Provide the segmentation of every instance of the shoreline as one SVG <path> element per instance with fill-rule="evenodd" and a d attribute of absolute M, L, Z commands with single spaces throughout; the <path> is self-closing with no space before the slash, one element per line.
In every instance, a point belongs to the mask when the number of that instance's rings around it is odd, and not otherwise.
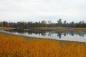
<path fill-rule="evenodd" d="M 86 55 L 86 43 L 77 42 L 63 41 L 56 40 L 42 39 L 32 39 L 25 37 L 16 35 L 12 35 L 4 33 L 0 33 L 0 56 L 3 57 L 60 57 L 58 56 L 63 57 L 85 57 Z"/>
<path fill-rule="evenodd" d="M 63 32 L 69 31 L 78 32 L 86 32 L 86 28 L 77 28 L 65 27 L 33 27 L 35 28 L 28 29 L 24 29 L 24 31 L 30 31 L 28 30 L 37 31 L 50 31 Z M 7 31 L 12 30 L 18 30 L 15 28 L 11 28 L 7 27 L 9 28 L 6 27 L 1 28 L 4 30 L 9 30 Z M 23 31 L 23 30 L 22 29 L 22 31 Z"/>
<path fill-rule="evenodd" d="M 62 40 L 49 38 L 38 37 L 32 36 L 27 36 L 23 35 L 13 34 L 9 32 L 0 32 L 1 33 L 2 33 L 6 35 L 18 36 L 23 37 L 26 39 L 31 40 L 46 40 L 57 41 L 64 42 L 68 42 L 73 43 L 71 42 L 80 43 L 86 43 L 85 41 L 79 41 L 67 40 Z"/>

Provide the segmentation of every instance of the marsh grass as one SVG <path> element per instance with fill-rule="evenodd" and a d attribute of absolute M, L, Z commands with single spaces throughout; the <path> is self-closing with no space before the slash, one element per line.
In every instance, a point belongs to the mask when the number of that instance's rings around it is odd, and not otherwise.
<path fill-rule="evenodd" d="M 86 43 L 76 42 L 62 41 L 53 40 L 45 39 L 30 39 L 26 37 L 13 35 L 6 34 L 4 33 L 0 33 L 0 57 L 86 57 Z"/>

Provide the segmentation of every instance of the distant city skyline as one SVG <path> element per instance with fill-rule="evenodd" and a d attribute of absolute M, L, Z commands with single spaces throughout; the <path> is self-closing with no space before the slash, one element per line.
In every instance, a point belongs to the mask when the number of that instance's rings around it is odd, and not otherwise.
<path fill-rule="evenodd" d="M 67 20 L 68 22 L 75 21 L 73 22 L 85 21 L 86 23 L 86 0 L 0 0 L 0 21 L 16 22 L 21 21 L 26 21 L 24 22 L 31 21 L 35 22 L 38 21 L 36 22 L 43 20 L 47 20 L 45 21 L 51 20 L 49 21 L 55 22 L 59 19 L 61 18 L 63 20 Z"/>

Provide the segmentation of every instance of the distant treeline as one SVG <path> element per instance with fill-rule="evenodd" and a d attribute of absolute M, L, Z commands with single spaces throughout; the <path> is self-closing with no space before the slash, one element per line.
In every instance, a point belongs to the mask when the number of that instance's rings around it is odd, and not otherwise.
<path fill-rule="evenodd" d="M 62 20 L 63 19 L 60 19 L 56 22 L 58 23 L 53 23 L 50 21 L 47 22 L 44 20 L 40 22 L 16 22 L 18 23 L 13 22 L 9 22 L 3 21 L 5 22 L 0 22 L 0 27 L 10 27 L 18 29 L 22 28 L 20 29 L 28 29 L 34 27 L 75 27 L 86 28 L 86 23 L 83 21 L 81 21 L 77 23 L 72 22 L 68 23 L 67 23 L 66 19 L 63 23 Z"/>

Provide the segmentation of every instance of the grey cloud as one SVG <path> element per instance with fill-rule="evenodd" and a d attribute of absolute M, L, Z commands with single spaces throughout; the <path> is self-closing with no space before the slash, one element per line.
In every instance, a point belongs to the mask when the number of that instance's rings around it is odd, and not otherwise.
<path fill-rule="evenodd" d="M 48 16 L 52 15 L 53 17 L 53 15 L 58 16 L 83 16 L 81 15 L 85 16 L 86 14 L 85 15 L 86 11 L 86 9 L 85 11 L 86 7 L 85 4 L 86 6 L 86 1 L 84 0 L 0 0 L 0 16 L 22 16 L 20 17 L 27 16 L 38 16 L 36 15 L 41 16 Z"/>

